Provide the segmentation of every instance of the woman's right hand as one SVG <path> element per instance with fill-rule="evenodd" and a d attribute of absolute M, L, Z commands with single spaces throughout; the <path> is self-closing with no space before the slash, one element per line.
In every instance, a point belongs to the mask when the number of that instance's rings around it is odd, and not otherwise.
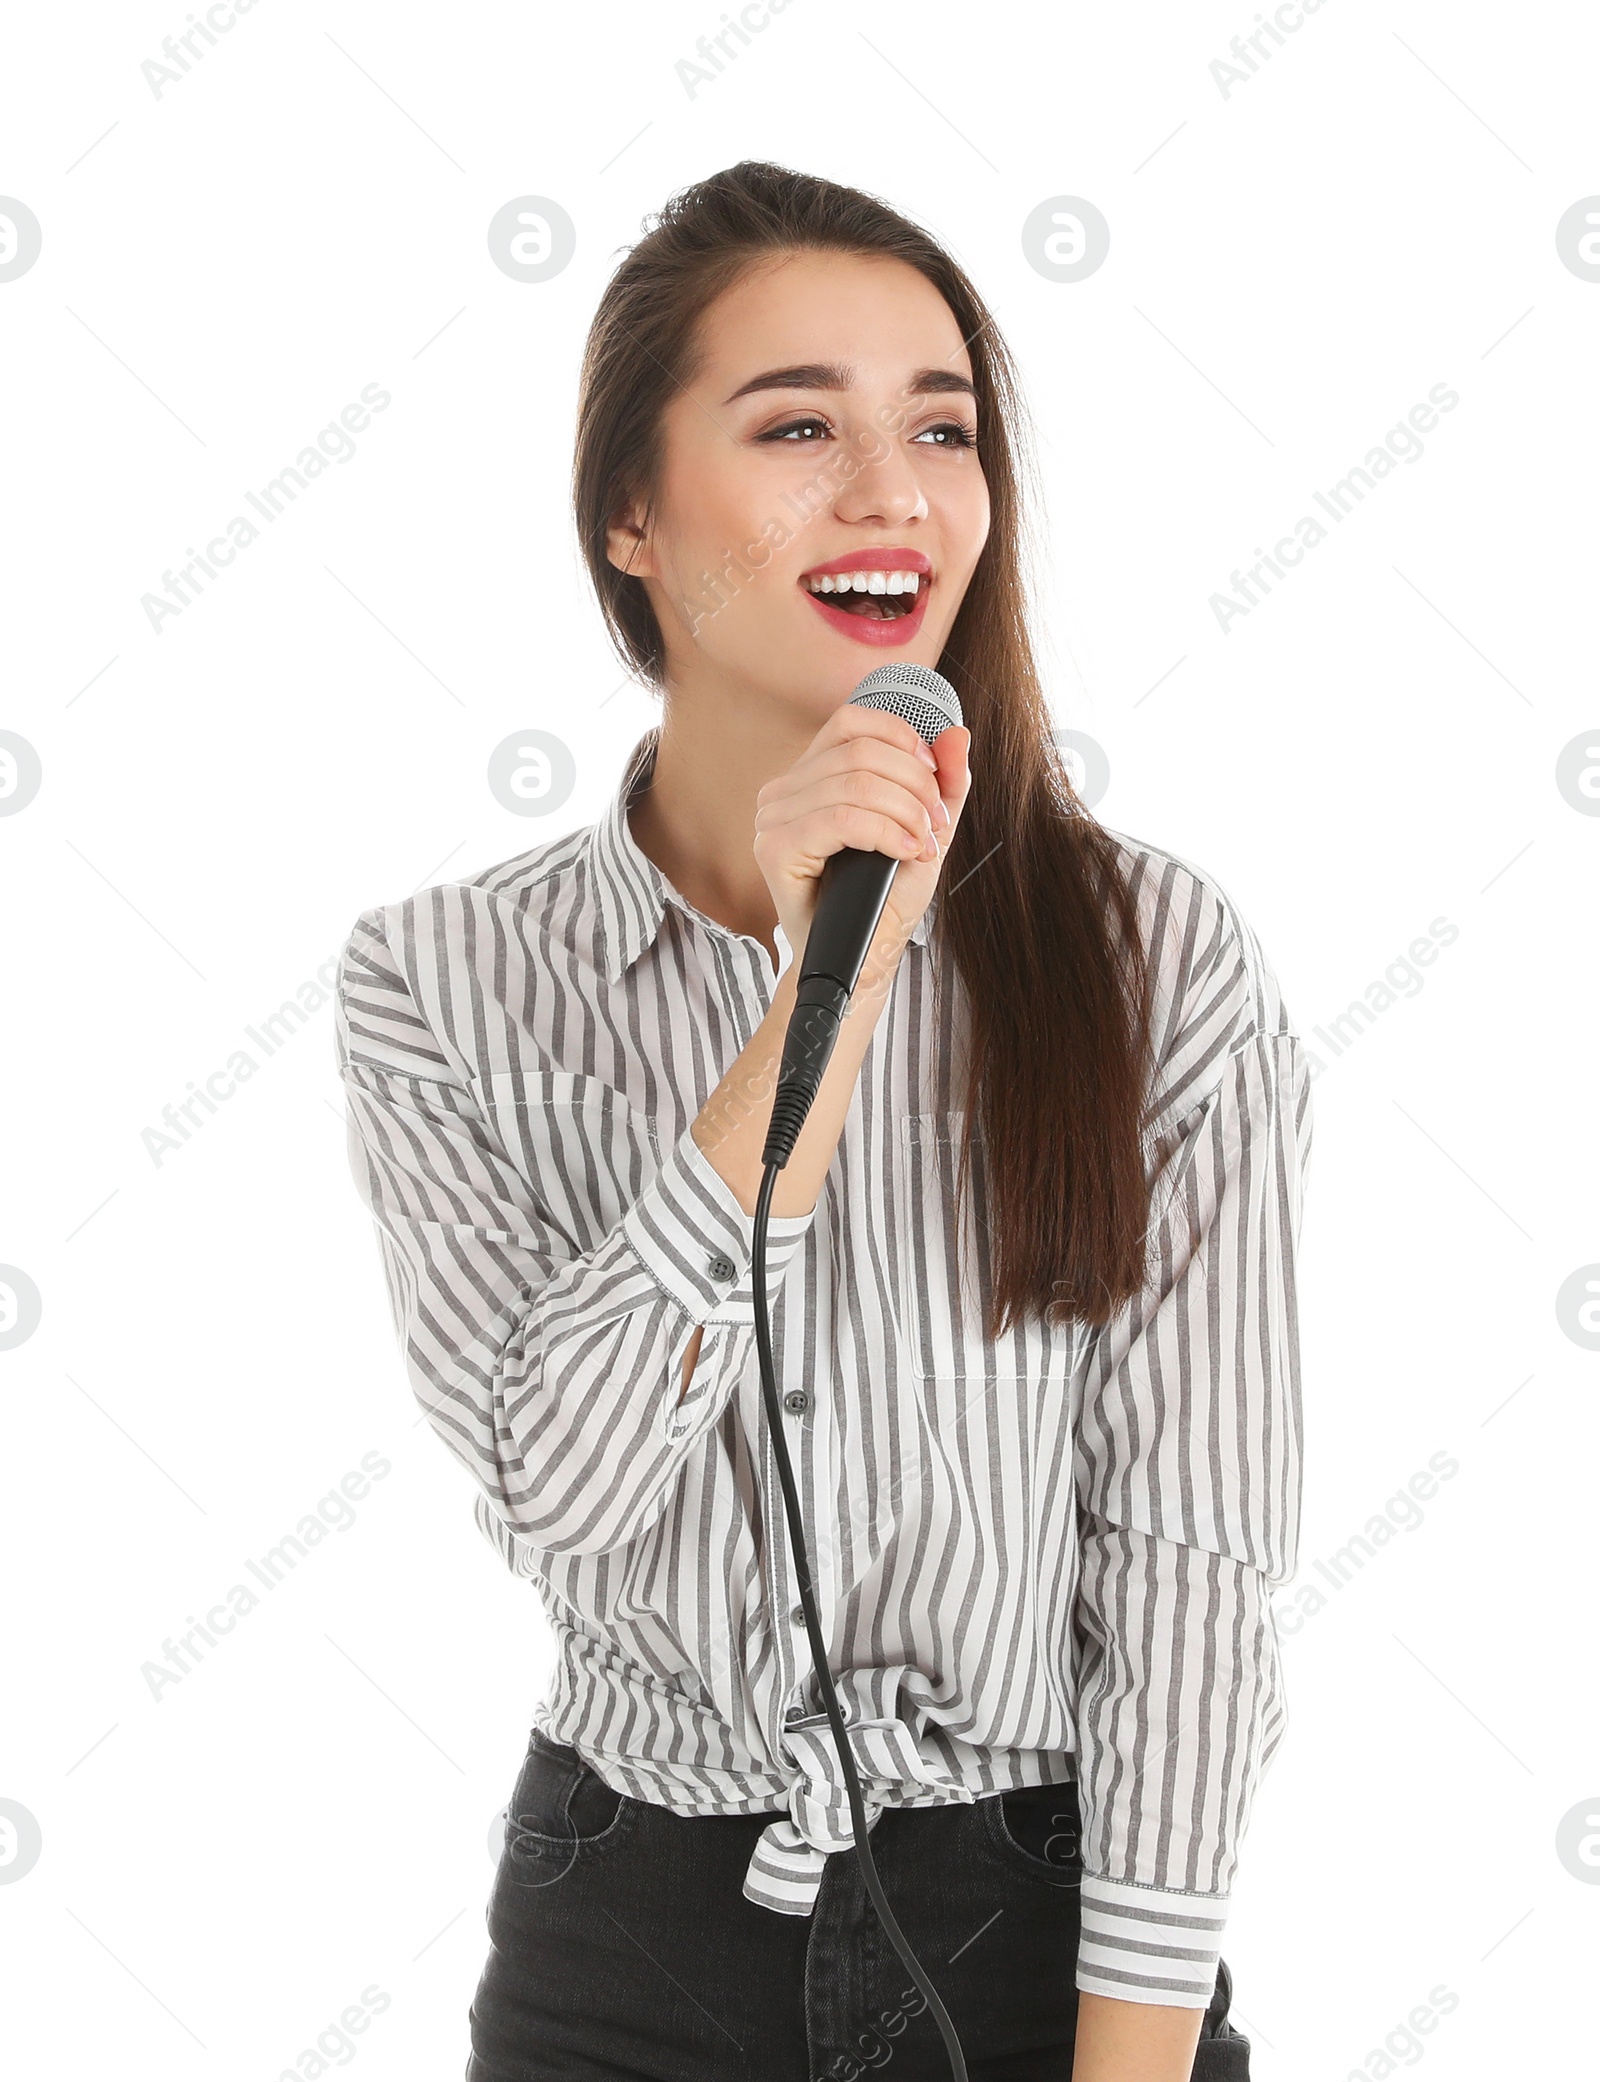
<path fill-rule="evenodd" d="M 797 958 L 803 952 L 815 912 L 822 873 L 831 855 L 845 847 L 884 852 L 901 862 L 888 898 L 903 934 L 909 934 L 932 895 L 968 794 L 970 730 L 952 724 L 928 746 L 907 721 L 885 710 L 845 703 L 830 716 L 800 759 L 758 792 L 754 852 L 771 892 L 786 937 Z"/>

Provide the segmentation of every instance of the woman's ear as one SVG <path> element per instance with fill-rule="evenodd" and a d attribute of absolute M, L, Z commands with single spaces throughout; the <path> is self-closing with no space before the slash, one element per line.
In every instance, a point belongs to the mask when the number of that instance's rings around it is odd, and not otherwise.
<path fill-rule="evenodd" d="M 606 551 L 609 561 L 619 570 L 636 577 L 659 577 L 650 549 L 642 511 L 636 502 L 617 512 L 607 524 Z"/>

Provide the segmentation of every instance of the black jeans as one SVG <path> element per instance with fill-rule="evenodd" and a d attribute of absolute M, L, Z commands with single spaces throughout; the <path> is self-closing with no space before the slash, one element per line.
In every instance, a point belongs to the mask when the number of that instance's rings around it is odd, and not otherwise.
<path fill-rule="evenodd" d="M 936 2023 L 880 1924 L 853 1848 L 830 1855 L 812 1915 L 786 1916 L 746 1900 L 741 1889 L 751 1851 L 770 1815 L 690 1817 L 612 1792 L 571 1748 L 534 1731 L 509 1807 L 506 1842 L 487 1913 L 492 1947 L 470 2010 L 469 2082 L 845 2082 L 887 2069 L 892 2082 L 947 2082 L 950 2067 Z M 1078 1789 L 1069 1783 L 997 1794 L 968 1805 L 885 1810 L 870 1834 L 876 1869 L 902 1931 L 945 2004 L 964 2050 L 971 2082 L 1059 2082 L 1070 2076 L 1078 2006 L 1074 1976 L 1079 1926 Z M 1249 2041 L 1227 2022 L 1231 1977 L 1221 1963 L 1191 2072 L 1196 2082 L 1249 2082 Z"/>

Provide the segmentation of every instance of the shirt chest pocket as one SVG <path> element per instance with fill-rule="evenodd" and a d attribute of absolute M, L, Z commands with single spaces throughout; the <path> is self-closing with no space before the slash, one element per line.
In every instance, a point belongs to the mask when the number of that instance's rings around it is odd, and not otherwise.
<path fill-rule="evenodd" d="M 660 1164 L 657 1120 L 635 1108 L 623 1091 L 590 1074 L 552 1070 L 491 1073 L 480 1087 L 491 1127 L 523 1177 L 534 1187 L 540 1204 L 580 1254 L 594 1248 L 637 1200 Z"/>
<path fill-rule="evenodd" d="M 961 1110 L 900 1116 L 892 1157 L 891 1212 L 894 1230 L 891 1242 L 903 1345 L 917 1379 L 1067 1379 L 1076 1337 L 1071 1325 L 1045 1325 L 1032 1313 L 992 1342 L 984 1334 L 985 1307 L 994 1282 L 990 1239 L 994 1214 L 982 1173 L 983 1137 L 977 1137 L 967 1192 L 957 1201 L 956 1188 L 965 1118 Z"/>

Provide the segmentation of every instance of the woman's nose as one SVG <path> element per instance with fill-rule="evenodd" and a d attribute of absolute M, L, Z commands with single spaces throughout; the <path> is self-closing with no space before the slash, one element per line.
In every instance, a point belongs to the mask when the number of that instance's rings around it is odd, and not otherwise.
<path fill-rule="evenodd" d="M 849 482 L 839 488 L 834 510 L 841 521 L 852 522 L 875 520 L 889 526 L 927 514 L 927 503 L 916 470 L 894 440 L 873 433 L 853 444 L 857 469 Z"/>

